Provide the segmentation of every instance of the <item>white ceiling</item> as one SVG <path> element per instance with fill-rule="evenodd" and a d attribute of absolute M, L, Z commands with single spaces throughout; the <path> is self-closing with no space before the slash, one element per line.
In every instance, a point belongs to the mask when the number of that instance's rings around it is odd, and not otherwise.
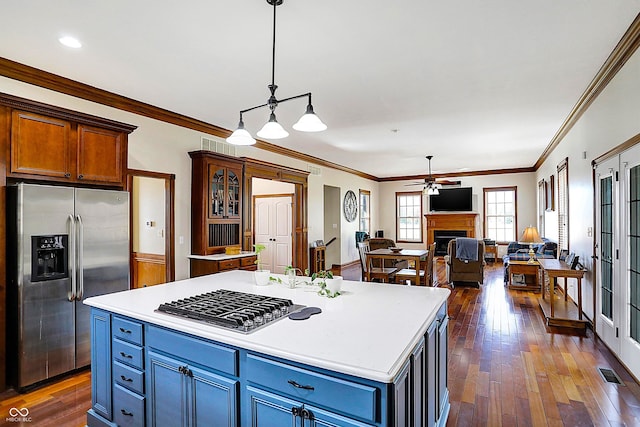
<path fill-rule="evenodd" d="M 292 133 L 288 138 L 270 142 L 380 177 L 425 174 L 428 167 L 424 155 L 433 154 L 433 173 L 525 167 L 534 165 L 585 89 L 640 10 L 640 0 L 539 0 L 526 2 L 509 0 L 406 1 L 334 0 L 286 0 L 277 10 L 276 85 L 279 99 L 312 91 L 315 111 L 330 128 L 322 133 L 308 134 L 292 131 L 291 126 L 304 111 L 304 99 L 281 103 L 276 110 L 279 122 Z M 0 30 L 0 56 L 232 130 L 237 126 L 239 110 L 267 102 L 271 72 L 272 7 L 264 0 L 192 0 L 188 2 L 137 0 L 88 1 L 84 0 L 26 0 L 3 2 Z M 254 135 L 269 116 L 265 108 L 244 114 L 245 127 Z M 59 36 L 75 35 L 84 45 L 75 51 L 58 44 Z"/>

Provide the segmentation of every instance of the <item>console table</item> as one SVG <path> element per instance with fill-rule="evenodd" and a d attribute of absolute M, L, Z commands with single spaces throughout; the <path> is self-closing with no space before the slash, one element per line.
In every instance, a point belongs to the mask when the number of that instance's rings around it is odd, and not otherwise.
<path fill-rule="evenodd" d="M 553 326 L 573 328 L 581 330 L 585 330 L 590 321 L 583 318 L 582 303 L 582 279 L 584 275 L 584 270 L 571 269 L 565 262 L 555 259 L 538 259 L 543 275 L 547 274 L 549 278 L 549 299 L 546 298 L 546 290 L 544 284 L 542 287 L 542 293 L 539 303 L 547 322 L 547 326 Z M 567 287 L 568 278 L 573 278 L 577 279 L 577 308 L 575 303 L 568 298 Z M 555 289 L 557 278 L 564 278 L 564 297 L 555 295 Z"/>

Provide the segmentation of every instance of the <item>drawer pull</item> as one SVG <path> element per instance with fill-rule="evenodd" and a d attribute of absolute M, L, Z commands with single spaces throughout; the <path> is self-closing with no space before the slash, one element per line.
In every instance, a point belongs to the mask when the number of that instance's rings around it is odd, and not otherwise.
<path fill-rule="evenodd" d="M 121 351 L 120 354 L 122 357 L 132 359 L 133 357 L 132 355 L 126 354 L 127 353 Z"/>
<path fill-rule="evenodd" d="M 131 334 L 133 332 L 130 330 L 125 329 L 121 327 L 118 329 L 123 333 L 127 334 Z"/>
<path fill-rule="evenodd" d="M 133 416 L 134 414 L 125 410 L 126 409 L 121 409 L 121 413 L 126 416 Z"/>
<path fill-rule="evenodd" d="M 314 389 L 314 387 L 309 385 L 301 385 L 296 382 L 292 380 L 288 380 L 288 383 L 292 385 L 293 387 L 306 390 L 310 390 L 313 391 Z"/>
<path fill-rule="evenodd" d="M 128 378 L 123 375 L 121 375 L 121 379 L 124 381 L 128 382 L 132 382 L 133 380 L 132 378 Z"/>

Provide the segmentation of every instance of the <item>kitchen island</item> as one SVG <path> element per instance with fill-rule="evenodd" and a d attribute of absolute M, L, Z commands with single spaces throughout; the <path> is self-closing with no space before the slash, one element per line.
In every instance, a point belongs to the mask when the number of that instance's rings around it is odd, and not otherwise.
<path fill-rule="evenodd" d="M 286 425 L 377 426 L 444 425 L 449 411 L 447 384 L 447 323 L 446 301 L 450 291 L 445 289 L 343 281 L 342 295 L 332 299 L 319 296 L 312 285 L 298 284 L 295 290 L 277 282 L 267 286 L 255 286 L 252 271 L 231 271 L 145 288 L 90 298 L 84 302 L 92 307 L 92 407 L 88 413 L 88 426 L 148 425 L 282 426 Z M 323 311 L 304 320 L 280 319 L 248 334 L 156 311 L 161 304 L 220 289 L 288 299 L 297 304 L 319 308 Z"/>

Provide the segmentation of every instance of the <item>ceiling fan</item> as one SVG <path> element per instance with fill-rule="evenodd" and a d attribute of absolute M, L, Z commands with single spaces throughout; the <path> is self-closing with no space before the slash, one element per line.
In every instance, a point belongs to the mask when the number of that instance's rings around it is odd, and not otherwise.
<path fill-rule="evenodd" d="M 422 182 L 416 182 L 409 184 L 405 184 L 409 186 L 414 185 L 423 185 L 423 194 L 428 195 L 435 195 L 439 194 L 439 189 L 446 185 L 459 185 L 459 182 L 455 181 L 440 181 L 436 180 L 431 171 L 431 159 L 434 157 L 431 155 L 427 155 L 426 158 L 429 163 L 429 172 Z"/>

